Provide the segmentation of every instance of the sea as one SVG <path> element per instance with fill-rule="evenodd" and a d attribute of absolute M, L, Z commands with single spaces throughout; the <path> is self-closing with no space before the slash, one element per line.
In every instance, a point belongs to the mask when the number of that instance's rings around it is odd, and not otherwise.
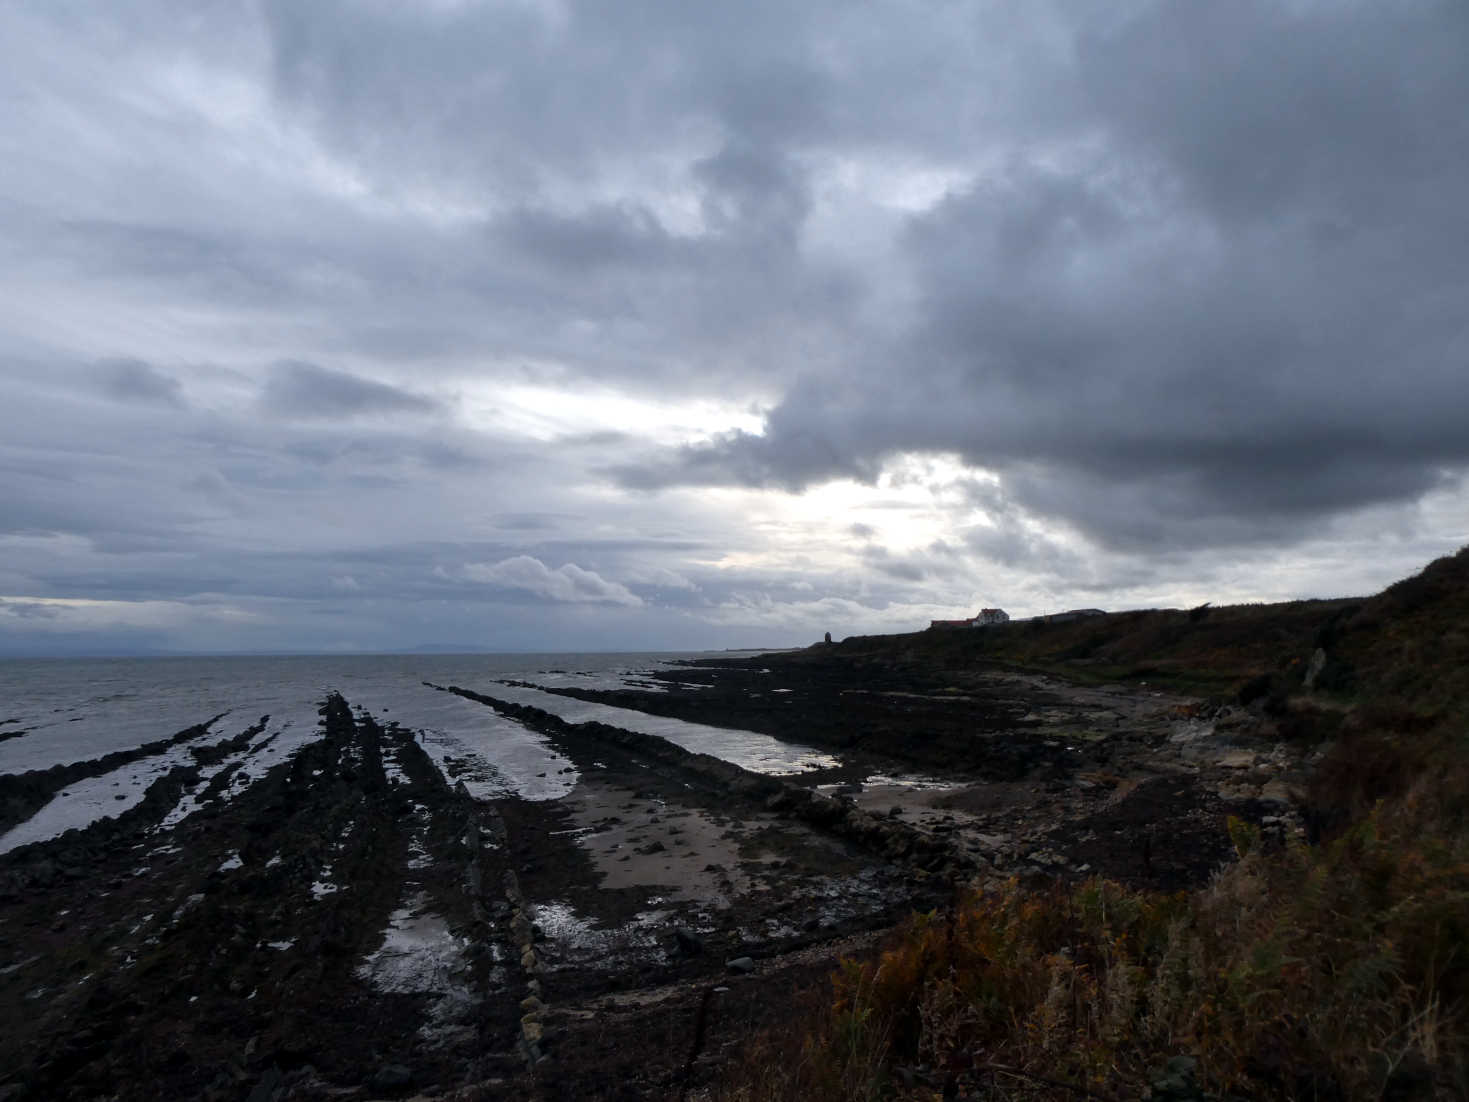
<path fill-rule="evenodd" d="M 140 803 L 149 784 L 179 764 L 192 764 L 188 747 L 229 739 L 264 721 L 247 748 L 202 771 L 204 779 L 251 754 L 253 771 L 237 770 L 228 795 L 238 795 L 261 773 L 320 736 L 318 708 L 331 691 L 381 722 L 420 732 L 422 744 L 446 776 L 452 759 L 455 774 L 477 798 L 558 799 L 576 786 L 579 771 L 536 733 L 484 705 L 431 687 L 454 685 L 507 701 L 535 706 L 571 722 L 597 721 L 662 738 L 762 773 L 792 774 L 837 763 L 817 750 L 748 731 L 702 725 L 565 697 L 544 690 L 565 687 L 663 689 L 648 675 L 706 655 L 685 653 L 530 654 L 192 657 L 0 660 L 0 775 L 41 770 L 134 749 L 212 720 L 208 734 L 66 786 L 50 803 L 0 837 L 0 854 L 122 812 Z M 197 810 L 187 792 L 162 824 L 172 826 Z M 545 688 L 506 684 L 526 681 Z"/>

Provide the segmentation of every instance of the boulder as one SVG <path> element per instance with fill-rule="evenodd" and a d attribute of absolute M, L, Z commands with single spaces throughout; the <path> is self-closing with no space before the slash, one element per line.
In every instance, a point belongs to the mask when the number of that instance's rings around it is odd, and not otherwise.
<path fill-rule="evenodd" d="M 1275 778 L 1262 786 L 1258 798 L 1263 801 L 1281 804 L 1291 804 L 1295 802 L 1298 795 L 1287 782 Z"/>
<path fill-rule="evenodd" d="M 404 1090 L 411 1085 L 413 1077 L 410 1069 L 400 1064 L 388 1064 L 379 1068 L 372 1078 L 370 1085 L 374 1090 L 392 1092 Z"/>
<path fill-rule="evenodd" d="M 1303 685 L 1308 690 L 1312 689 L 1326 665 L 1326 654 L 1324 649 L 1318 647 L 1312 654 L 1303 678 Z"/>

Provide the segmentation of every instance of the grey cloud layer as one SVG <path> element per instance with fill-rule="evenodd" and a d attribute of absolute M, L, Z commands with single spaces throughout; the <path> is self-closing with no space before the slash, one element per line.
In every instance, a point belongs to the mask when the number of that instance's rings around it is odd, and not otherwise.
<path fill-rule="evenodd" d="M 1282 539 L 1344 509 L 1414 499 L 1469 462 L 1469 253 L 1469 211 L 1457 197 L 1469 193 L 1469 17 L 1459 5 L 1281 7 L 1246 3 L 1232 7 L 1158 6 L 1110 35 L 1077 36 L 1074 75 L 1095 107 L 1070 119 L 1073 137 L 1092 136 L 1052 162 L 1019 144 L 1000 165 L 909 223 L 905 245 L 920 288 L 920 321 L 904 341 L 850 373 L 803 381 L 770 413 L 763 435 L 741 433 L 621 472 L 630 485 L 700 482 L 799 487 L 833 477 L 872 478 L 886 457 L 903 450 L 947 449 L 1008 476 L 1016 500 L 1115 544 Z"/>
<path fill-rule="evenodd" d="M 385 414 L 408 415 L 433 413 L 440 406 L 432 400 L 399 388 L 304 362 L 285 362 L 274 366 L 261 394 L 260 405 L 268 415 L 291 418 L 337 418 L 365 414 Z"/>
<path fill-rule="evenodd" d="M 882 627 L 923 606 L 1009 592 L 1042 608 L 1080 590 L 1163 599 L 1211 579 L 1239 586 L 1232 559 L 1278 565 L 1281 589 L 1329 583 L 1340 571 L 1316 541 L 1387 541 L 1377 581 L 1468 536 L 1463 484 L 1469 454 L 1469 9 L 1456 0 L 1100 5 L 913 2 L 703 5 L 661 0 L 408 4 L 346 2 L 43 4 L 0 10 L 0 152 L 0 409 L 0 597 L 13 598 L 0 637 L 23 621 L 71 624 L 39 597 L 201 603 L 269 638 L 380 646 L 403 634 L 535 640 L 596 623 L 604 639 L 749 641 L 764 628 L 804 633 L 836 610 Z M 854 479 L 873 511 L 911 453 L 956 455 L 967 473 L 931 477 L 948 522 L 918 538 L 866 515 L 807 530 L 786 495 Z M 785 509 L 758 525 L 707 487 L 755 488 Z M 183 639 L 164 613 L 95 630 Z M 676 430 L 702 403 L 724 403 L 723 422 Z M 763 430 L 728 430 L 734 408 L 758 411 Z"/>

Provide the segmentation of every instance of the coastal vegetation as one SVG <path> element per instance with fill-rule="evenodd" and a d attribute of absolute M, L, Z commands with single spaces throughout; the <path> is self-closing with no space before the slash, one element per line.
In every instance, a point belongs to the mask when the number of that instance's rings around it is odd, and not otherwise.
<path fill-rule="evenodd" d="M 1306 835 L 1274 844 L 1241 819 L 1224 822 L 1237 857 L 1202 888 L 1168 895 L 1098 879 L 992 882 L 963 892 L 949 908 L 913 915 L 875 956 L 842 961 L 829 985 L 811 993 L 801 1027 L 770 1030 L 752 1042 L 719 1095 L 723 1100 L 889 1098 L 1433 1099 L 1469 1096 L 1469 759 L 1469 552 L 1468 547 L 1369 599 L 1125 613 L 1064 624 L 1008 624 L 972 631 L 851 639 L 839 645 L 848 655 L 963 670 L 969 664 L 1000 661 L 1079 679 L 1142 681 L 1207 696 L 1215 706 L 1252 708 L 1272 718 L 1275 736 L 1310 743 L 1318 766 L 1298 808 Z"/>

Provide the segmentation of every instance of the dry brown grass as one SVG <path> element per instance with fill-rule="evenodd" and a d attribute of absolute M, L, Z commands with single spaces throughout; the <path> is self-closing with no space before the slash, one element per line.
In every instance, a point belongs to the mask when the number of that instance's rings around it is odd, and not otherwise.
<path fill-rule="evenodd" d="M 1409 793 L 1394 812 L 1380 808 L 1328 846 L 1262 853 L 1250 828 L 1235 826 L 1243 857 L 1202 892 L 1173 896 L 1139 893 L 1102 881 L 1034 893 L 1014 885 L 972 897 L 948 913 L 915 916 L 877 959 L 845 962 L 833 978 L 829 1003 L 799 1041 L 789 1034 L 769 1035 L 748 1053 L 725 1099 L 930 1098 L 944 1089 L 979 1098 L 1141 1097 L 1167 1075 L 1169 1058 L 1187 1057 L 1187 1078 L 1200 1096 L 1377 1098 L 1424 1071 L 1445 1091 L 1469 1089 L 1469 1036 L 1464 1015 L 1469 979 L 1469 843 L 1424 830 L 1425 805 Z"/>

